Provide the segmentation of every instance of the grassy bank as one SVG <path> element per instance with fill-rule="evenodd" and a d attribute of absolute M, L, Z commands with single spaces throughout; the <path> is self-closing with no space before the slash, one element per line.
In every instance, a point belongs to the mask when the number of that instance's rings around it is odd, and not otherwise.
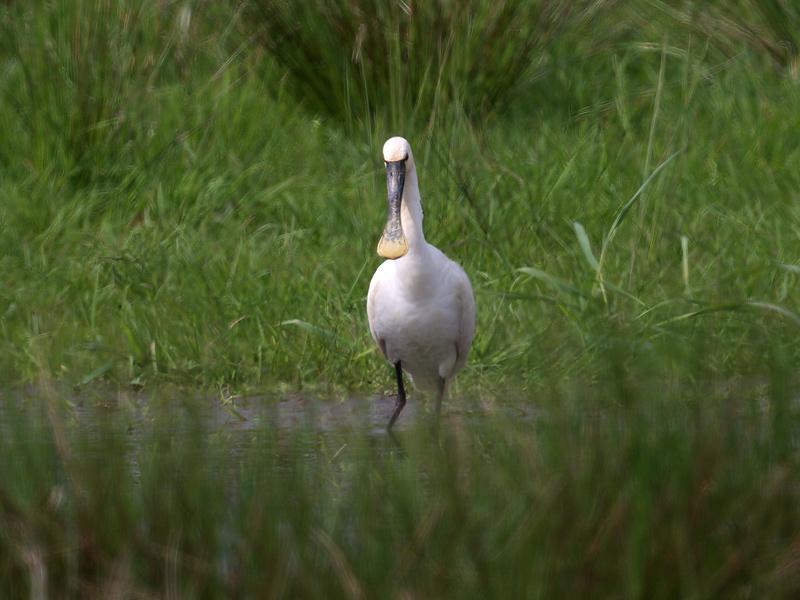
<path fill-rule="evenodd" d="M 501 56 L 479 89 L 500 99 L 481 111 L 485 102 L 461 97 L 470 90 L 457 84 L 478 68 L 469 48 L 459 62 L 408 63 L 409 82 L 420 87 L 417 104 L 384 79 L 380 61 L 362 74 L 366 108 L 347 98 L 325 111 L 303 87 L 314 76 L 284 69 L 291 60 L 261 40 L 253 5 L 212 8 L 201 4 L 97 3 L 3 7 L 0 166 L 0 240 L 3 287 L 0 293 L 0 367 L 7 381 L 34 381 L 41 373 L 79 385 L 101 378 L 133 386 L 165 381 L 206 387 L 375 389 L 385 384 L 386 371 L 370 350 L 363 305 L 384 210 L 380 144 L 390 133 L 408 136 L 419 159 L 428 238 L 463 263 L 476 289 L 480 317 L 473 356 L 461 389 L 531 388 L 576 376 L 591 380 L 603 375 L 605 354 L 614 350 L 670 376 L 699 355 L 713 374 L 762 374 L 768 360 L 797 361 L 800 153 L 796 142 L 800 97 L 792 72 L 735 35 L 724 46 L 664 11 L 649 13 L 582 9 L 549 26 L 545 42 L 508 41 L 531 61 L 501 87 L 496 82 Z M 424 66 L 441 74 L 432 80 L 411 76 Z M 342 45 L 343 81 L 351 53 Z"/>

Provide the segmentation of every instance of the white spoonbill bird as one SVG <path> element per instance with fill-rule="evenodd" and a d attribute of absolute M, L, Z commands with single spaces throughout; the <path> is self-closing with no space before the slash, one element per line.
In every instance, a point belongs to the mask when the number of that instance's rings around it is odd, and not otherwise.
<path fill-rule="evenodd" d="M 387 259 L 377 269 L 371 281 L 367 299 L 367 312 L 371 334 L 384 356 L 395 368 L 398 391 L 396 406 L 388 425 L 390 430 L 406 403 L 403 381 L 403 370 L 411 377 L 416 389 L 437 394 L 437 417 L 450 380 L 465 365 L 475 329 L 475 303 L 470 281 L 462 268 L 424 238 L 423 215 L 414 158 L 408 141 L 401 137 L 392 137 L 383 145 L 383 157 L 386 169 L 388 200 L 387 222 L 377 248 L 378 254 Z"/>

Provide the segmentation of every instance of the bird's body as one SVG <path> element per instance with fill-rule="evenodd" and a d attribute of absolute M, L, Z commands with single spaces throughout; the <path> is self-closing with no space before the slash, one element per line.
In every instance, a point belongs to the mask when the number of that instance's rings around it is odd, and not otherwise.
<path fill-rule="evenodd" d="M 389 218 L 379 248 L 379 253 L 390 258 L 379 266 L 371 280 L 367 301 L 367 311 L 371 334 L 386 359 L 397 368 L 399 392 L 403 399 L 389 425 L 394 422 L 405 401 L 401 369 L 410 375 L 417 389 L 436 393 L 440 403 L 450 381 L 466 362 L 475 328 L 475 303 L 470 282 L 462 268 L 424 238 L 422 223 L 422 211 L 416 171 L 408 142 L 402 138 L 391 138 L 384 147 L 389 193 Z M 402 170 L 402 174 L 390 173 L 390 169 Z"/>
<path fill-rule="evenodd" d="M 427 244 L 422 251 L 394 260 L 385 261 L 376 271 L 370 285 L 367 307 L 371 333 L 387 360 L 393 364 L 401 361 L 403 370 L 410 375 L 416 387 L 423 391 L 442 393 L 443 387 L 465 364 L 474 329 L 474 304 L 470 282 L 461 267 L 432 245 Z"/>

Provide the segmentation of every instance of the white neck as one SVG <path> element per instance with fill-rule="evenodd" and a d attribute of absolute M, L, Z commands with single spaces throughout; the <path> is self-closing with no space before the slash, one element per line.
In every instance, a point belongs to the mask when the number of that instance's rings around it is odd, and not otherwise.
<path fill-rule="evenodd" d="M 409 249 L 409 254 L 414 254 L 423 251 L 427 246 L 423 231 L 423 213 L 417 179 L 416 168 L 413 168 L 406 173 L 405 183 L 403 193 L 401 208 L 401 222 L 404 234 L 407 240 Z"/>

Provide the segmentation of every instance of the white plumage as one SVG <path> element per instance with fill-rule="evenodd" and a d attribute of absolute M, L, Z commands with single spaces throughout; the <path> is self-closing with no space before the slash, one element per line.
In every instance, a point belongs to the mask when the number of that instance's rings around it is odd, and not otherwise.
<path fill-rule="evenodd" d="M 379 254 L 392 256 L 392 251 L 385 251 L 387 236 L 392 238 L 389 243 L 398 248 L 397 231 L 391 234 L 393 192 L 401 197 L 399 215 L 402 228 L 398 235 L 405 238 L 407 251 L 399 257 L 387 260 L 378 267 L 370 283 L 367 302 L 368 319 L 372 336 L 388 361 L 410 375 L 417 389 L 436 393 L 439 404 L 452 378 L 465 365 L 475 329 L 475 303 L 469 279 L 461 267 L 424 239 L 423 216 L 416 170 L 410 146 L 404 138 L 394 136 L 384 144 L 383 154 L 387 167 L 387 184 L 389 188 L 389 222 L 379 245 Z M 398 368 L 398 407 L 390 422 L 390 428 L 406 401 Z M 392 174 L 403 170 L 398 183 Z"/>

